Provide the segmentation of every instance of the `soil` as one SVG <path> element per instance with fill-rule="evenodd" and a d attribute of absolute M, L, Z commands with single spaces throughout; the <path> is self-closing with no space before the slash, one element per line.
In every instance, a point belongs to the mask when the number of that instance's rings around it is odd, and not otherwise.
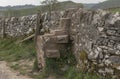
<path fill-rule="evenodd" d="M 27 76 L 20 75 L 19 72 L 17 72 L 13 70 L 8 66 L 7 67 L 7 63 L 4 61 L 0 61 L 0 79 L 33 79 L 31 78 L 30 78 Z"/>

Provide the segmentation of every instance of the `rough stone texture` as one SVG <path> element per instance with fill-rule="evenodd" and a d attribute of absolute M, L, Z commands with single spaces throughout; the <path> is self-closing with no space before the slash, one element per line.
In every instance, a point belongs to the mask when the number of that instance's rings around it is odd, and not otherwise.
<path fill-rule="evenodd" d="M 37 44 L 36 48 L 37 50 L 37 54 L 38 66 L 39 68 L 43 68 L 45 65 L 45 55 L 44 57 L 45 53 L 44 55 L 44 49 L 43 44 L 44 46 L 44 41 L 42 36 L 38 36 L 37 39 Z"/>
<path fill-rule="evenodd" d="M 33 34 L 36 28 L 36 24 L 37 16 L 35 13 L 35 15 L 31 15 L 27 16 L 17 17 L 5 18 L 5 29 L 6 27 L 5 31 L 6 29 L 6 34 L 7 36 L 16 37 L 27 35 L 31 34 L 32 32 Z M 62 11 L 61 13 L 59 12 L 52 12 L 51 17 L 51 19 L 48 13 L 43 13 L 42 16 L 44 22 L 43 23 L 43 27 L 44 25 L 43 31 L 49 29 L 49 28 L 54 29 L 58 28 L 60 18 L 62 15 Z M 4 18 L 0 18 L 0 36 L 2 33 L 2 28 L 1 23 L 2 25 L 2 19 Z"/>
<path fill-rule="evenodd" d="M 35 28 L 36 24 L 36 15 L 28 15 L 30 16 L 25 16 L 17 18 L 17 17 L 6 18 L 4 21 L 5 21 L 5 32 L 7 36 L 12 36 L 13 37 L 27 35 L 33 32 Z M 0 34 L 3 34 L 1 32 L 2 28 L 1 27 L 3 26 L 0 26 Z M 2 20 L 3 19 L 0 19 L 0 23 Z"/>
<path fill-rule="evenodd" d="M 60 56 L 60 51 L 62 50 L 66 50 L 66 45 L 68 42 L 68 35 L 66 34 L 56 35 L 57 31 L 56 33 L 46 34 L 41 36 L 37 36 L 37 47 L 36 45 L 37 49 L 37 53 L 38 57 L 36 58 L 38 58 L 39 68 L 44 68 L 46 63 L 45 64 L 45 59 L 48 58 L 59 58 Z"/>
<path fill-rule="evenodd" d="M 71 39 L 73 44 L 73 52 L 76 57 L 78 64 L 80 67 L 85 66 L 87 71 L 94 71 L 103 76 L 107 76 L 105 75 L 112 76 L 114 78 L 120 79 L 120 36 L 120 14 L 118 13 L 113 14 L 105 11 L 100 10 L 96 11 L 89 11 L 81 9 L 71 9 L 61 12 L 56 12 L 52 13 L 52 17 L 50 20 L 50 16 L 46 13 L 43 14 L 43 18 L 44 20 L 43 25 L 46 30 L 46 28 L 50 29 L 54 29 L 56 30 L 55 35 L 60 35 L 62 34 L 63 36 L 59 36 L 55 38 L 63 39 L 64 36 L 64 33 L 69 33 Z M 37 15 L 32 15 L 30 16 L 25 16 L 18 18 L 14 18 L 14 17 L 6 19 L 6 25 L 7 29 L 6 33 L 11 36 L 20 36 L 25 34 L 29 34 L 34 28 L 35 30 L 36 16 Z M 66 31 L 68 32 L 62 30 L 62 32 L 59 30 L 57 30 L 55 29 L 59 29 L 63 26 L 60 25 L 60 18 L 70 18 L 71 20 L 71 25 L 70 30 Z M 48 52 L 53 52 L 51 53 L 58 52 L 57 50 L 50 51 L 52 50 L 45 50 Z M 44 53 L 44 51 L 42 51 L 42 57 Z M 47 37 L 52 39 L 52 37 L 45 36 Z M 1 28 L 0 26 L 0 30 L 1 32 Z M 40 44 L 42 43 L 38 43 L 38 45 Z M 40 49 L 37 51 L 41 51 Z M 40 55 L 38 55 L 38 59 Z M 1 23 L 1 18 L 0 21 Z M 61 41 L 64 42 L 66 41 Z M 50 47 L 49 45 L 48 48 Z"/>
<path fill-rule="evenodd" d="M 72 25 L 71 30 L 75 30 L 76 32 L 76 34 L 74 35 L 70 34 L 72 35 L 70 36 L 74 38 L 73 45 L 74 43 L 73 49 L 74 47 L 74 53 L 78 61 L 78 63 L 80 66 L 81 68 L 81 64 L 86 64 L 84 65 L 88 71 L 90 71 L 93 69 L 99 73 L 100 74 L 104 76 L 112 74 L 112 77 L 119 79 L 120 79 L 120 76 L 117 74 L 120 74 L 120 32 L 119 34 L 120 26 L 120 14 L 118 13 L 113 14 L 111 13 L 100 10 L 96 11 L 89 11 L 81 9 L 77 10 L 78 9 L 73 9 L 66 11 L 64 17 L 68 17 L 71 18 L 72 22 L 71 21 Z M 87 59 L 86 57 L 83 53 L 83 51 L 85 51 L 84 53 L 87 53 Z M 85 56 L 85 61 L 83 61 L 83 56 Z M 93 67 L 94 65 L 94 69 Z"/>
<path fill-rule="evenodd" d="M 96 72 L 104 77 L 109 76 L 112 78 L 120 79 L 120 75 L 119 77 L 120 71 L 120 30 L 120 14 L 118 13 L 113 14 L 105 11 L 100 10 L 96 11 L 89 11 L 81 9 L 68 9 L 70 10 L 66 10 L 61 16 L 63 18 L 70 18 L 71 20 L 71 26 L 69 30 L 67 30 L 67 34 L 68 32 L 70 36 L 70 40 L 72 40 L 73 47 L 72 45 L 72 48 L 74 49 L 71 49 L 76 57 L 76 58 L 78 62 L 78 66 L 83 69 L 85 68 L 85 71 L 92 71 Z M 55 27 L 62 27 L 60 24 L 59 20 L 54 21 L 56 22 Z M 59 35 L 59 32 L 56 34 Z M 54 26 L 54 22 L 53 25 L 50 26 Z M 47 37 L 50 38 L 52 37 Z M 61 31 L 60 33 L 62 33 Z M 49 45 L 48 47 L 50 47 Z M 64 34 L 64 31 L 63 32 Z"/>
<path fill-rule="evenodd" d="M 61 26 L 63 26 L 61 29 L 57 30 L 55 30 L 51 33 L 38 36 L 37 37 L 37 44 L 36 48 L 37 46 L 37 50 L 38 58 L 39 68 L 44 68 L 45 66 L 45 59 L 48 58 L 60 58 L 60 52 L 62 51 L 66 52 L 64 51 L 67 51 L 68 46 L 66 45 L 70 43 L 69 40 L 69 34 L 68 30 L 69 30 L 67 27 L 71 26 L 69 25 L 70 19 L 66 18 L 63 19 L 61 19 Z"/>

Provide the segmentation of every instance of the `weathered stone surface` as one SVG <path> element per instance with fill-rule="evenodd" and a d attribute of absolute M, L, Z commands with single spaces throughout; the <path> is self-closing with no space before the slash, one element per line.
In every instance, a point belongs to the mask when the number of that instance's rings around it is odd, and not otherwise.
<path fill-rule="evenodd" d="M 36 24 L 36 17 L 38 16 L 34 15 L 28 15 L 30 16 L 25 16 L 17 18 L 17 17 L 6 18 L 5 21 L 6 32 L 7 36 L 12 36 L 13 37 L 27 35 L 33 32 L 34 32 Z"/>
<path fill-rule="evenodd" d="M 20 17 L 16 17 L 6 18 L 5 20 L 6 34 L 7 36 L 16 37 L 27 35 L 31 34 L 32 32 L 33 34 L 36 28 L 35 26 L 36 26 L 37 15 L 35 14 L 33 15 L 24 16 Z M 48 13 L 44 13 L 42 14 L 42 18 L 44 22 L 43 23 L 44 29 L 43 27 L 44 31 L 49 29 L 49 28 L 53 29 L 60 28 L 58 27 L 60 18 L 62 15 L 62 13 L 58 12 L 52 12 L 51 15 L 51 19 Z M 2 34 L 1 31 L 2 30 L 1 25 L 0 26 L 0 36 Z M 0 18 L 0 24 L 1 24 L 3 18 Z"/>
<path fill-rule="evenodd" d="M 56 30 L 54 31 L 55 35 L 61 35 L 68 34 L 66 30 L 60 29 L 58 30 Z"/>
<path fill-rule="evenodd" d="M 63 49 L 65 51 L 67 47 L 66 48 L 66 44 L 69 44 L 68 29 L 66 30 L 67 25 L 69 27 L 66 22 L 68 21 L 64 22 L 63 25 L 65 23 L 64 27 L 62 29 L 52 32 L 49 34 L 45 34 L 37 37 L 37 52 L 39 56 L 38 57 L 38 61 L 42 67 L 45 67 L 45 58 L 59 58 L 60 57 L 60 53 Z M 39 67 L 41 67 L 40 65 Z"/>
<path fill-rule="evenodd" d="M 69 42 L 69 38 L 68 35 L 58 35 L 60 36 L 56 36 L 56 43 L 68 43 Z"/>
<path fill-rule="evenodd" d="M 89 66 L 92 66 L 94 63 L 95 67 L 94 70 L 104 76 L 109 75 L 107 74 L 112 74 L 113 77 L 116 78 L 120 79 L 120 76 L 117 74 L 120 74 L 120 14 L 118 13 L 113 14 L 102 10 L 93 11 L 89 11 L 82 9 L 69 9 L 65 11 L 62 11 L 62 13 L 58 12 L 54 13 L 53 11 L 52 16 L 50 20 L 50 16 L 46 13 L 43 14 L 43 18 L 44 20 L 43 24 L 44 28 L 42 29 L 53 29 L 54 31 L 52 34 L 50 30 L 50 34 L 48 36 L 47 34 L 43 35 L 44 36 L 39 38 L 41 38 L 43 42 L 41 43 L 37 43 L 40 45 L 38 45 L 41 50 L 38 50 L 38 52 L 43 52 L 38 54 L 39 56 L 43 55 L 45 49 L 43 50 L 42 48 L 46 48 L 47 52 L 51 52 L 53 53 L 58 51 L 55 51 L 65 47 L 66 46 L 60 43 L 67 43 L 68 41 L 67 34 L 72 44 L 73 45 L 71 50 L 74 52 L 74 56 L 75 55 L 79 65 L 81 65 L 82 60 L 81 59 L 79 56 L 81 55 L 81 51 L 86 51 L 83 53 L 86 53 L 88 55 L 84 58 L 86 58 L 87 64 L 85 64 L 86 68 L 89 72 L 90 71 L 92 67 L 90 69 Z M 11 17 L 13 18 L 8 18 L 5 20 L 7 29 L 6 33 L 11 36 L 20 36 L 22 35 L 31 33 L 35 28 L 36 19 L 36 15 L 33 15 L 29 16 L 24 16 L 19 18 Z M 69 19 L 70 17 L 71 21 L 70 20 L 66 23 L 71 23 L 71 26 L 69 27 L 65 27 L 65 30 L 61 29 L 62 25 L 59 23 L 64 23 L 64 25 L 62 26 L 70 25 L 63 22 L 65 21 L 60 22 L 60 17 Z M 1 26 L 0 28 L 0 34 L 1 32 Z M 1 20 L 0 18 L 0 22 L 1 24 Z M 45 45 L 46 47 L 43 46 Z M 51 38 L 51 42 L 50 40 Z M 113 73 L 114 71 L 114 75 Z"/>
<path fill-rule="evenodd" d="M 73 45 L 74 51 L 75 56 L 76 54 L 76 59 L 77 59 L 79 64 L 81 65 L 82 60 L 81 59 L 79 56 L 81 51 L 86 51 L 88 56 L 88 59 L 85 59 L 89 62 L 95 64 L 97 69 L 94 69 L 102 75 L 105 76 L 109 74 L 120 78 L 117 74 L 115 75 L 112 74 L 116 71 L 115 69 L 119 70 L 120 68 L 119 64 L 120 58 L 119 60 L 120 54 L 120 45 L 119 47 L 120 41 L 120 35 L 119 31 L 120 27 L 120 14 L 118 13 L 114 14 L 104 11 L 100 10 L 96 11 L 89 11 L 81 9 L 78 10 L 74 9 L 69 9 L 71 10 L 66 11 L 64 15 L 64 17 L 71 18 L 72 28 L 70 29 L 76 29 L 76 34 L 74 34 L 74 37 L 72 37 L 74 41 L 73 43 L 75 44 Z M 90 69 L 91 68 L 88 68 L 88 72 Z M 72 36 L 71 34 L 70 36 Z M 87 69 L 87 66 L 86 67 Z"/>
<path fill-rule="evenodd" d="M 109 60 L 113 65 L 118 65 L 119 67 L 120 63 L 120 56 L 111 56 L 110 55 Z"/>
<path fill-rule="evenodd" d="M 46 50 L 46 57 L 51 58 L 53 58 L 60 57 L 60 53 L 59 50 Z"/>
<path fill-rule="evenodd" d="M 39 68 L 43 68 L 44 67 L 46 63 L 45 64 L 45 59 L 44 46 L 44 41 L 42 36 L 38 36 L 37 39 L 37 44 L 36 42 L 37 46 L 36 44 L 37 54 L 38 66 Z"/>

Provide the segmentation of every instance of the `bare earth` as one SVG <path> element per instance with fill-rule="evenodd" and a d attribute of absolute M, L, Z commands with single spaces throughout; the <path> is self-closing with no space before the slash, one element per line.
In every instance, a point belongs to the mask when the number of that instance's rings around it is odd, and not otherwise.
<path fill-rule="evenodd" d="M 9 68 L 11 67 L 8 67 L 6 62 L 4 61 L 0 61 L 0 79 L 33 79 L 26 76 L 18 75 L 20 74 L 16 72 L 11 69 Z"/>

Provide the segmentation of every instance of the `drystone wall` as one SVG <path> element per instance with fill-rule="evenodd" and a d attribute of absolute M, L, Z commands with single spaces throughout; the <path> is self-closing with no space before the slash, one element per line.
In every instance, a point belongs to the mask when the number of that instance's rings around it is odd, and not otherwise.
<path fill-rule="evenodd" d="M 70 9 L 63 12 L 63 15 L 61 12 L 60 14 L 61 17 L 58 19 L 62 18 L 70 18 L 71 20 L 71 25 L 69 31 L 70 39 L 72 42 L 72 47 L 71 51 L 73 51 L 74 55 L 75 55 L 78 62 L 78 63 L 77 67 L 82 69 L 86 72 L 94 72 L 100 75 L 102 75 L 102 77 L 108 77 L 118 79 L 120 79 L 120 41 L 120 15 L 119 13 L 115 13 L 115 14 L 100 10 L 96 11 L 89 11 L 82 9 Z M 51 20 L 51 26 L 58 27 L 53 29 L 58 29 L 59 26 L 61 26 L 60 29 L 62 27 L 59 22 L 59 20 L 55 20 L 53 24 Z M 51 36 L 50 38 L 52 38 Z M 54 42 L 56 42 L 55 40 Z"/>
<path fill-rule="evenodd" d="M 35 28 L 36 24 L 35 26 L 36 22 L 36 15 L 32 15 L 28 16 L 19 17 L 18 19 L 18 17 L 4 18 L 0 19 L 1 25 L 0 27 L 0 34 L 2 34 L 2 31 L 1 31 L 3 28 L 2 27 L 6 28 L 5 29 L 5 32 L 7 36 L 9 36 L 16 37 L 17 35 L 17 37 L 20 36 L 29 34 L 33 32 Z M 2 22 L 4 22 L 4 26 L 2 26 Z"/>
<path fill-rule="evenodd" d="M 49 16 L 47 13 L 43 14 L 43 24 L 44 28 L 59 29 L 60 23 L 59 24 L 60 18 L 70 18 L 71 20 L 70 38 L 74 41 L 72 41 L 73 52 L 78 62 L 78 67 L 85 70 L 86 71 L 93 71 L 104 76 L 112 76 L 113 78 L 120 79 L 120 36 L 120 14 L 118 13 L 113 14 L 105 11 L 100 10 L 96 11 L 89 11 L 81 9 L 71 9 L 61 12 L 56 12 L 52 13 L 52 17 L 51 20 Z M 8 18 L 5 19 L 5 32 L 8 36 L 12 36 L 12 37 L 16 36 L 20 36 L 25 35 L 32 33 L 35 29 L 36 24 L 36 20 L 37 16 L 35 15 L 31 15 L 29 16 L 25 16 L 17 18 L 16 17 Z M 2 28 L 0 25 L 0 35 L 2 32 Z M 1 23 L 2 19 L 0 19 L 0 24 Z"/>
<path fill-rule="evenodd" d="M 37 19 L 37 15 L 36 14 L 32 15 L 19 17 L 3 18 L 0 18 L 0 35 L 2 35 L 3 25 L 2 27 L 4 21 L 5 34 L 8 36 L 12 37 L 16 37 L 28 35 L 32 33 L 34 33 L 34 32 L 36 28 L 35 26 L 36 26 Z M 44 30 L 43 31 L 46 29 L 50 29 L 48 28 L 55 29 L 59 24 L 58 25 L 59 21 L 60 16 L 61 18 L 61 13 L 59 12 L 52 12 L 51 19 L 50 16 L 48 13 L 44 13 L 42 14 L 42 18 L 44 22 L 43 23 L 44 28 L 43 28 Z"/>
<path fill-rule="evenodd" d="M 73 36 L 72 33 L 71 33 L 71 38 L 73 38 L 74 39 L 73 44 L 73 51 L 77 59 L 78 63 L 78 67 L 85 70 L 86 71 L 93 71 L 99 74 L 100 74 L 105 77 L 107 76 L 111 78 L 113 78 L 120 79 L 120 42 L 120 14 L 118 13 L 113 14 L 105 11 L 100 10 L 96 11 L 89 11 L 81 9 L 77 10 L 78 9 L 72 9 L 66 11 L 63 17 L 72 19 L 71 20 L 71 32 L 73 31 L 72 30 L 76 32 Z"/>

